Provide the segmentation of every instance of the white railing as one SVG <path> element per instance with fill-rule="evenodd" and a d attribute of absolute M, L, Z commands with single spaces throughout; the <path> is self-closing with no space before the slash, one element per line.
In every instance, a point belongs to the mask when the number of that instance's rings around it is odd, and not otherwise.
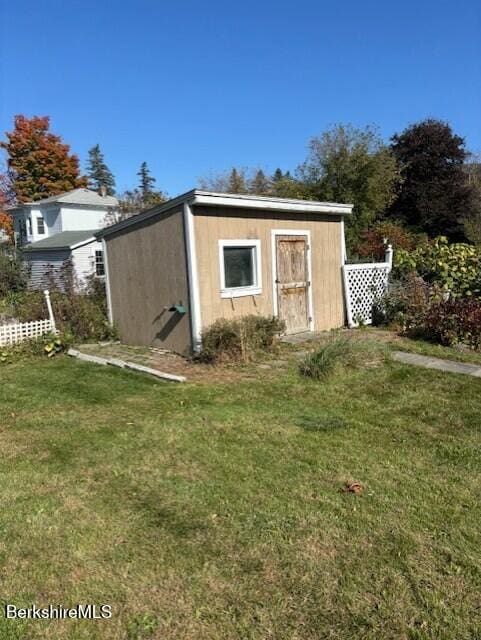
<path fill-rule="evenodd" d="M 39 338 L 43 335 L 50 333 L 56 333 L 56 326 L 48 291 L 44 291 L 49 315 L 49 319 L 20 323 L 0 325 L 0 346 L 12 345 L 26 340 Z"/>
<path fill-rule="evenodd" d="M 387 291 L 389 274 L 392 268 L 392 259 L 393 251 L 391 245 L 387 246 L 385 262 L 380 263 L 346 264 L 342 266 L 345 292 L 348 327 L 355 327 L 361 324 L 371 324 L 373 308 L 376 302 L 380 300 Z"/>

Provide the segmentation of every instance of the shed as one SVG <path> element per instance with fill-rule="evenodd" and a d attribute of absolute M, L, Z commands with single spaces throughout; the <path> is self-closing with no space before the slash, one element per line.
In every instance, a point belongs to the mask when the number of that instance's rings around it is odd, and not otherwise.
<path fill-rule="evenodd" d="M 185 354 L 199 348 L 202 330 L 219 318 L 233 318 L 248 314 L 275 315 L 285 320 L 288 333 L 330 329 L 344 325 L 345 314 L 341 268 L 344 261 L 344 216 L 351 213 L 352 205 L 194 190 L 95 233 L 103 241 L 108 304 L 110 319 L 117 327 L 121 340 L 130 344 L 161 346 Z"/>
<path fill-rule="evenodd" d="M 81 288 L 85 283 L 86 278 L 94 274 L 100 277 L 104 277 L 104 268 L 102 248 L 102 243 L 94 237 L 95 230 L 76 230 L 74 231 L 64 231 L 30 244 L 23 248 L 25 261 L 29 264 L 30 268 L 29 288 L 43 288 L 51 284 L 46 279 L 53 278 L 58 287 L 62 287 L 61 275 L 63 265 L 70 260 L 77 283 Z"/>

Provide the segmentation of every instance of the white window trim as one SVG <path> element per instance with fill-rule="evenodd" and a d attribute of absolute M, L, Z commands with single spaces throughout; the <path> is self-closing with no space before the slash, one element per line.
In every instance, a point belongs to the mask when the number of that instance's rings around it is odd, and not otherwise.
<path fill-rule="evenodd" d="M 261 241 L 258 239 L 243 239 L 241 240 L 219 240 L 219 260 L 220 282 L 220 294 L 221 298 L 232 298 L 262 294 L 262 272 Z M 254 270 L 255 284 L 250 286 L 227 288 L 225 284 L 224 255 L 224 247 L 247 247 L 254 248 Z"/>
<path fill-rule="evenodd" d="M 273 315 L 277 318 L 279 313 L 278 308 L 277 273 L 277 245 L 276 236 L 307 236 L 307 258 L 308 278 L 310 285 L 308 288 L 308 314 L 310 318 L 308 328 L 312 332 L 315 326 L 314 319 L 313 292 L 312 269 L 312 253 L 311 234 L 310 230 L 305 230 L 273 229 L 271 232 L 271 245 L 272 267 L 272 284 L 273 306 Z"/>

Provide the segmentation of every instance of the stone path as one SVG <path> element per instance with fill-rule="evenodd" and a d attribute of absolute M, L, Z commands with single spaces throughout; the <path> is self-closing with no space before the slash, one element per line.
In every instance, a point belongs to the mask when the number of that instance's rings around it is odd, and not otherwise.
<path fill-rule="evenodd" d="M 481 366 L 479 365 L 458 362 L 399 351 L 394 351 L 392 355 L 394 360 L 404 363 L 447 372 L 469 375 L 476 377 L 481 377 Z"/>

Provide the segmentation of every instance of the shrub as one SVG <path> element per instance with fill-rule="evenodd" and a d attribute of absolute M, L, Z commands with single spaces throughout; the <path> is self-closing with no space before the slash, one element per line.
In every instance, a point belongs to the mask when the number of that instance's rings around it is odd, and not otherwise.
<path fill-rule="evenodd" d="M 382 221 L 377 223 L 370 229 L 363 231 L 361 235 L 361 239 L 353 248 L 353 253 L 360 258 L 370 258 L 379 261 L 383 261 L 385 256 L 386 244 L 391 244 L 395 250 L 402 249 L 406 251 L 413 251 L 421 239 L 425 240 L 425 237 L 411 232 L 397 222 L 387 221 Z"/>
<path fill-rule="evenodd" d="M 400 250 L 395 253 L 394 258 L 396 273 L 404 275 L 410 272 L 415 272 L 430 284 L 436 284 L 441 287 L 453 297 L 458 298 L 469 296 L 481 296 L 481 249 L 471 245 L 461 243 L 449 244 L 445 237 L 439 237 L 431 242 L 424 243 L 412 252 Z"/>
<path fill-rule="evenodd" d="M 424 327 L 425 337 L 446 346 L 462 343 L 467 345 L 472 349 L 478 350 L 481 345 L 481 301 L 474 298 L 443 301 L 431 305 L 424 320 Z"/>
<path fill-rule="evenodd" d="M 0 298 L 6 295 L 10 292 L 17 292 L 25 290 L 27 285 L 29 272 L 28 268 L 22 260 L 13 256 L 0 252 Z"/>
<path fill-rule="evenodd" d="M 229 361 L 249 361 L 259 352 L 272 350 L 277 338 L 285 329 L 285 323 L 277 318 L 250 315 L 236 319 L 229 320 L 223 319 L 217 320 L 202 333 L 202 347 L 198 358 L 208 362 Z"/>
<path fill-rule="evenodd" d="M 446 294 L 439 285 L 430 285 L 422 278 L 414 273 L 409 273 L 405 277 L 390 281 L 387 293 L 375 303 L 373 310 L 373 325 L 379 325 L 384 324 L 393 325 L 406 332 L 412 332 L 423 325 L 429 307 L 432 303 L 441 301 Z"/>
<path fill-rule="evenodd" d="M 97 340 L 106 340 L 115 337 L 115 332 L 109 323 L 106 312 L 106 305 L 97 294 L 64 293 L 57 290 L 51 292 L 51 300 L 57 327 L 61 332 L 72 336 L 76 341 Z M 17 295 L 9 295 L 11 314 L 21 322 L 43 319 L 48 315 L 43 291 L 28 291 Z"/>

